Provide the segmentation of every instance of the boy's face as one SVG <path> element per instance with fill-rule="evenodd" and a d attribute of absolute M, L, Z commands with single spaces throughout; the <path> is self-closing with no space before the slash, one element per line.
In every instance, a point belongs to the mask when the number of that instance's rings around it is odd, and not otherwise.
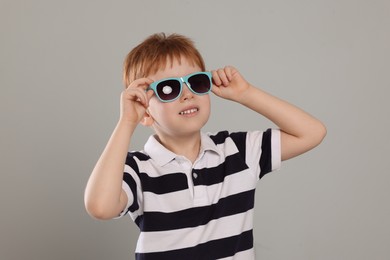
<path fill-rule="evenodd" d="M 176 137 L 181 137 L 199 133 L 201 129 L 206 123 L 210 114 L 210 99 L 209 95 L 197 95 L 190 91 L 187 85 L 183 83 L 182 88 L 182 92 L 178 99 L 171 102 L 161 102 L 154 94 L 151 98 L 149 104 L 148 112 L 151 117 L 153 122 L 152 125 L 156 133 L 161 137 L 161 135 Z M 177 77 L 182 77 L 192 73 L 201 71 L 200 67 L 194 65 L 186 59 L 182 58 L 180 63 L 177 59 L 172 62 L 168 62 L 164 70 L 161 70 L 147 77 L 155 81 L 166 78 Z"/>

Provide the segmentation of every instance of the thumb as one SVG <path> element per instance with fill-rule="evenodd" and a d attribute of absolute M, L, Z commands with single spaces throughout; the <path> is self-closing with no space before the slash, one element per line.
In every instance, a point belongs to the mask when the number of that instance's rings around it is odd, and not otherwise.
<path fill-rule="evenodd" d="M 149 106 L 149 102 L 151 98 L 154 94 L 154 91 L 150 89 L 146 91 L 147 102 L 147 106 Z"/>
<path fill-rule="evenodd" d="M 213 85 L 212 89 L 211 90 L 215 95 L 220 96 L 221 96 L 222 93 L 220 92 L 222 91 L 221 88 L 223 86 L 219 86 Z"/>

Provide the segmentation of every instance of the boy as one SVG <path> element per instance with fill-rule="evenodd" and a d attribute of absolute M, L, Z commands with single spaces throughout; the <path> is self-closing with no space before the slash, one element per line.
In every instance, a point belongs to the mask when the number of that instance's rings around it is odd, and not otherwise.
<path fill-rule="evenodd" d="M 326 130 L 322 123 L 303 111 L 254 87 L 243 78 L 237 69 L 229 66 L 210 72 L 206 72 L 204 61 L 191 40 L 178 34 L 155 34 L 148 38 L 129 53 L 124 64 L 124 82 L 127 87 L 121 94 L 120 119 L 106 147 L 92 172 L 85 191 L 85 205 L 90 215 L 99 219 L 111 219 L 128 213 L 141 230 L 136 250 L 136 259 L 254 259 L 253 236 L 253 221 L 254 191 L 258 180 L 267 173 L 279 168 L 281 162 L 303 153 L 317 146 L 325 136 Z M 219 97 L 240 103 L 274 122 L 279 129 L 261 131 L 231 133 L 224 131 L 212 135 L 200 132 L 210 116 L 210 90 Z M 143 151 L 127 152 L 135 129 L 139 123 L 153 128 L 155 134 L 148 139 Z"/>

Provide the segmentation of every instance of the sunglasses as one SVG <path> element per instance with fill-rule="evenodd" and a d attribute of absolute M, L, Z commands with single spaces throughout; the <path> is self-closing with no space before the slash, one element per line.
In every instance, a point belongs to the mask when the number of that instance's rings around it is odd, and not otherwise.
<path fill-rule="evenodd" d="M 176 78 L 167 78 L 151 83 L 147 90 L 152 89 L 156 95 L 161 102 L 171 102 L 177 99 L 181 95 L 182 91 L 182 86 L 184 82 L 192 92 L 197 95 L 203 95 L 208 94 L 211 90 L 212 85 L 211 80 L 211 72 L 197 72 L 182 77 Z"/>

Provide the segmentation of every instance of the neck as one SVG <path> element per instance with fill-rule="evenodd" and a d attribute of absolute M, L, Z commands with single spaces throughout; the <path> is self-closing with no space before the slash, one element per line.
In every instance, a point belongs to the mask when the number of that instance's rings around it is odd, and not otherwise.
<path fill-rule="evenodd" d="M 201 143 L 201 137 L 200 132 L 186 136 L 180 136 L 182 137 L 173 136 L 167 136 L 157 135 L 157 140 L 168 149 L 178 155 L 181 155 L 189 159 L 193 164 L 199 154 Z"/>

